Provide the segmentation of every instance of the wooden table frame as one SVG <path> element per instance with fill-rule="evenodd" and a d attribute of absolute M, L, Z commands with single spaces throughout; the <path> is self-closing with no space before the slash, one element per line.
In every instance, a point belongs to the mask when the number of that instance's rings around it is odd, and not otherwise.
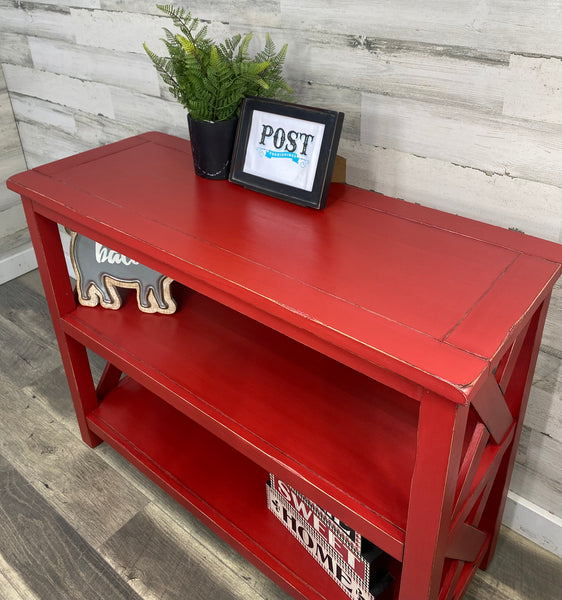
<path fill-rule="evenodd" d="M 229 183 L 203 181 L 193 176 L 188 142 L 152 132 L 13 176 L 7 185 L 21 195 L 82 436 L 90 447 L 106 440 L 296 598 L 335 600 L 347 597 L 264 509 L 266 498 L 255 498 L 271 471 L 357 529 L 391 556 L 396 600 L 451 600 L 461 598 L 477 568 L 486 568 L 493 556 L 552 289 L 560 272 L 561 246 L 340 184 L 333 184 L 326 210 L 317 212 L 254 193 Z M 132 302 L 116 312 L 77 306 L 60 241 L 59 223 L 166 274 L 182 284 L 177 315 L 141 315 Z M 406 289 L 400 276 L 406 255 L 428 274 L 419 279 L 419 306 L 429 306 L 425 313 L 397 290 Z M 236 489 L 223 507 L 215 484 L 199 471 L 198 460 L 208 463 Z M 92 379 L 86 347 L 106 358 L 107 367 L 96 387 Z M 339 443 L 342 465 L 316 456 L 302 440 L 306 433 L 326 456 Z M 176 462 L 195 450 L 182 445 L 187 430 L 203 451 L 193 466 Z M 237 383 L 210 381 L 205 361 L 216 355 L 221 377 Z M 275 427 L 291 438 L 289 424 L 302 410 L 306 424 L 298 422 L 294 440 L 276 439 Z M 461 265 L 474 279 L 462 294 L 454 291 Z M 367 434 L 345 437 L 334 424 L 334 414 L 341 417 L 342 425 Z M 167 434 L 159 437 L 141 423 L 155 418 Z M 291 377 L 305 381 L 302 396 L 293 401 Z M 233 355 L 243 352 L 248 361 L 233 367 L 221 339 Z M 370 280 L 376 268 L 381 279 L 397 273 L 394 286 Z M 170 336 L 173 353 L 157 342 L 160 335 Z M 187 335 L 204 349 L 196 353 L 184 340 Z M 284 361 L 288 376 L 280 375 L 275 361 Z M 152 212 L 146 199 L 159 188 Z M 276 410 L 284 393 L 287 413 Z M 240 388 L 239 365 L 248 370 Z M 261 358 L 260 343 L 272 356 Z M 222 397 L 229 388 L 233 395 L 228 403 Z M 257 404 L 245 408 L 254 393 Z M 287 255 L 279 256 L 285 238 Z M 474 292 L 470 307 L 462 303 Z M 364 287 L 377 286 L 367 297 Z"/>

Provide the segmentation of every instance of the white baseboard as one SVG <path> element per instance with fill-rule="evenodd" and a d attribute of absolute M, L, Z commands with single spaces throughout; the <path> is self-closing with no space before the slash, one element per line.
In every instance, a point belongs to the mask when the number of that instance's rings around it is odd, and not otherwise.
<path fill-rule="evenodd" d="M 14 253 L 5 255 L 0 257 L 0 284 L 4 283 L 37 268 L 37 262 L 34 251 L 30 243 L 28 246 L 18 248 Z"/>
<path fill-rule="evenodd" d="M 503 524 L 557 556 L 562 558 L 562 519 L 509 490 L 503 517 Z"/>

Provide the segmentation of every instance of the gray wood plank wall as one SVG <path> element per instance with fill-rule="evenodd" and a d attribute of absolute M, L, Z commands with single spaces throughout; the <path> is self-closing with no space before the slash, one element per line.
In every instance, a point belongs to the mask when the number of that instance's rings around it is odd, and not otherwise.
<path fill-rule="evenodd" d="M 561 1 L 522 2 L 515 0 L 384 1 L 380 0 L 267 0 L 195 0 L 182 4 L 210 23 L 211 34 L 253 30 L 259 41 L 268 30 L 278 44 L 289 42 L 287 72 L 299 102 L 345 111 L 346 117 L 339 153 L 346 157 L 349 183 L 560 242 L 562 237 L 562 7 Z M 172 100 L 143 52 L 142 41 L 158 51 L 162 25 L 168 24 L 149 0 L 37 0 L 31 3 L 0 0 L 0 58 L 29 167 L 151 129 L 188 137 L 184 110 Z M 562 341 L 562 286 L 558 286 L 551 306 L 507 511 L 509 524 L 558 554 L 562 554 Z"/>
<path fill-rule="evenodd" d="M 6 210 L 19 203 L 19 197 L 14 193 L 7 189 L 4 184 L 8 177 L 15 172 L 26 168 L 22 150 L 6 84 L 1 64 L 0 65 L 0 184 L 0 214 Z"/>
<path fill-rule="evenodd" d="M 2 67 L 0 61 L 0 283 L 4 282 L 33 268 L 37 265 L 32 251 L 26 226 L 25 219 L 19 196 L 7 189 L 5 183 L 8 177 L 14 173 L 25 169 L 26 165 Z"/>

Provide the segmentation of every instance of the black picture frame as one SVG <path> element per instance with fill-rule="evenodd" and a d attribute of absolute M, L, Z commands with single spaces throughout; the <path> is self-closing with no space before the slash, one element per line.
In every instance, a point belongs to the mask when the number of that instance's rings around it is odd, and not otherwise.
<path fill-rule="evenodd" d="M 248 97 L 243 102 L 235 142 L 229 180 L 250 189 L 296 204 L 321 210 L 325 206 L 342 128 L 344 114 L 340 112 L 257 97 Z"/>

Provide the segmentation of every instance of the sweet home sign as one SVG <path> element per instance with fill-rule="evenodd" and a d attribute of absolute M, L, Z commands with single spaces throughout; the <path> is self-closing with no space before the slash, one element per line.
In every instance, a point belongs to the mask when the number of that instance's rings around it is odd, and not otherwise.
<path fill-rule="evenodd" d="M 377 570 L 369 583 L 365 583 L 354 571 L 339 553 L 335 552 L 330 542 L 330 534 L 323 528 L 313 526 L 319 524 L 319 520 L 313 521 L 314 525 L 310 523 L 296 510 L 294 505 L 285 498 L 274 488 L 268 485 L 267 490 L 268 508 L 295 538 L 332 578 L 347 595 L 354 600 L 376 600 L 389 599 L 392 595 L 392 577 L 385 568 Z"/>

